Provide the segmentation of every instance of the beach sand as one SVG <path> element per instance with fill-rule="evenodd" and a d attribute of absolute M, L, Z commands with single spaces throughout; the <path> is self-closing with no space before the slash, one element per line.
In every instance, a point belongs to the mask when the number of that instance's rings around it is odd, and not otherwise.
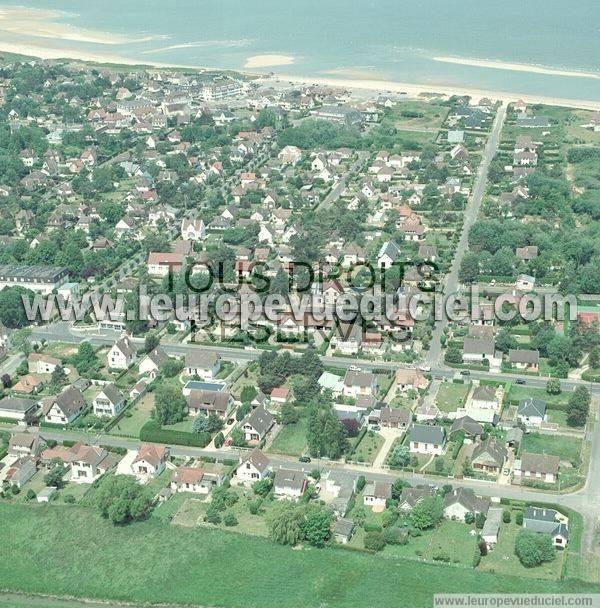
<path fill-rule="evenodd" d="M 244 68 L 251 69 L 264 68 L 289 65 L 293 64 L 294 60 L 294 56 L 279 54 L 267 54 L 263 55 L 257 55 L 249 57 L 246 61 Z"/>

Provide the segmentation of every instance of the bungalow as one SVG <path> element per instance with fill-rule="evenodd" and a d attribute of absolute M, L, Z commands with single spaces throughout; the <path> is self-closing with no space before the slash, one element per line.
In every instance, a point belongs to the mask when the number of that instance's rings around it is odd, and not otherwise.
<path fill-rule="evenodd" d="M 208 416 L 212 413 L 216 413 L 220 418 L 225 419 L 231 409 L 233 401 L 231 394 L 227 391 L 204 390 L 192 389 L 187 397 L 187 402 L 189 415 L 193 416 L 202 415 Z"/>
<path fill-rule="evenodd" d="M 537 533 L 550 535 L 555 547 L 563 548 L 568 544 L 569 538 L 569 531 L 566 519 L 553 509 L 529 506 L 524 508 L 523 519 L 523 528 Z"/>
<path fill-rule="evenodd" d="M 465 337 L 463 344 L 463 360 L 468 362 L 470 361 L 474 362 L 493 358 L 495 353 L 495 344 L 493 338 L 481 338 Z"/>
<path fill-rule="evenodd" d="M 302 471 L 287 469 L 279 469 L 275 471 L 274 484 L 274 493 L 277 498 L 284 498 L 299 499 L 304 493 L 308 484 L 305 476 Z"/>
<path fill-rule="evenodd" d="M 388 482 L 375 481 L 377 482 L 370 482 L 365 486 L 363 494 L 363 504 L 372 508 L 373 511 L 383 511 L 385 508 L 388 500 L 392 498 L 392 484 Z"/>
<path fill-rule="evenodd" d="M 8 397 L 0 400 L 0 418 L 7 418 L 13 420 L 24 420 L 29 415 L 34 413 L 38 406 L 38 404 L 35 400 L 19 397 Z"/>
<path fill-rule="evenodd" d="M 256 447 L 248 456 L 245 460 L 240 457 L 240 461 L 235 470 L 235 477 L 240 483 L 250 484 L 255 482 L 261 480 L 268 475 L 271 469 L 269 459 Z"/>
<path fill-rule="evenodd" d="M 224 482 L 226 478 L 224 471 L 223 465 L 217 463 L 213 464 L 203 462 L 202 467 L 188 466 L 181 466 L 176 468 L 173 473 L 170 484 L 170 489 L 175 492 L 186 492 L 204 495 L 209 494 L 214 487 L 221 486 Z"/>
<path fill-rule="evenodd" d="M 61 363 L 60 359 L 40 353 L 32 353 L 27 357 L 29 373 L 46 374 L 51 374 Z"/>
<path fill-rule="evenodd" d="M 463 432 L 465 436 L 473 439 L 482 435 L 484 429 L 482 425 L 468 415 L 460 418 L 456 418 L 453 422 L 449 434 L 452 435 L 457 432 Z"/>
<path fill-rule="evenodd" d="M 333 535 L 336 542 L 343 544 L 347 544 L 351 539 L 353 535 L 356 525 L 351 519 L 340 518 L 335 522 L 333 530 Z"/>
<path fill-rule="evenodd" d="M 555 483 L 558 477 L 560 457 L 542 454 L 522 453 L 520 461 L 515 461 L 514 470 L 515 477 L 526 478 L 532 478 L 541 480 L 547 483 Z"/>
<path fill-rule="evenodd" d="M 411 428 L 409 437 L 410 447 L 410 452 L 423 454 L 442 455 L 445 442 L 445 435 L 443 426 L 429 425 L 420 425 L 414 424 Z"/>
<path fill-rule="evenodd" d="M 125 404 L 125 399 L 123 395 L 114 384 L 106 384 L 94 399 L 92 403 L 94 414 L 100 417 L 114 417 L 121 412 Z"/>
<path fill-rule="evenodd" d="M 398 507 L 405 512 L 411 511 L 414 506 L 424 498 L 432 496 L 435 494 L 435 490 L 427 485 L 422 487 L 408 488 L 403 488 L 398 503 Z"/>
<path fill-rule="evenodd" d="M 284 404 L 288 402 L 289 398 L 289 394 L 290 392 L 288 388 L 284 387 L 276 387 L 272 389 L 270 396 L 270 401 L 273 403 Z"/>
<path fill-rule="evenodd" d="M 127 336 L 120 339 L 113 345 L 108 353 L 107 358 L 108 368 L 115 369 L 126 370 L 132 365 L 137 358 L 137 351 Z"/>
<path fill-rule="evenodd" d="M 459 488 L 445 495 L 444 502 L 444 516 L 449 519 L 459 520 L 464 521 L 466 513 L 470 513 L 474 515 L 481 513 L 487 514 L 489 507 L 489 499 L 480 497 L 474 494 L 472 490 L 464 488 Z"/>
<path fill-rule="evenodd" d="M 43 384 L 42 380 L 37 376 L 33 374 L 26 374 L 25 376 L 21 376 L 16 384 L 12 388 L 13 391 L 19 393 L 30 394 L 34 393 L 41 388 Z"/>
<path fill-rule="evenodd" d="M 428 379 L 416 369 L 408 369 L 400 368 L 396 370 L 395 379 L 395 385 L 397 390 L 404 392 L 411 389 L 416 390 L 428 388 Z"/>
<path fill-rule="evenodd" d="M 141 444 L 136 457 L 131 466 L 133 472 L 137 479 L 142 483 L 147 483 L 151 478 L 159 476 L 165 468 L 169 455 L 168 449 L 164 446 L 153 444 Z"/>
<path fill-rule="evenodd" d="M 373 373 L 359 370 L 347 370 L 344 379 L 344 385 L 343 392 L 344 396 L 355 398 L 362 396 L 366 396 L 375 395 L 377 388 L 377 378 Z"/>
<path fill-rule="evenodd" d="M 530 427 L 540 427 L 544 421 L 546 416 L 546 403 L 542 400 L 530 397 L 519 400 L 516 416 L 518 422 Z"/>
<path fill-rule="evenodd" d="M 271 413 L 267 410 L 260 406 L 259 406 L 250 413 L 241 424 L 241 427 L 244 433 L 245 440 L 250 443 L 257 443 L 261 441 L 272 427 L 274 423 L 274 419 Z"/>
<path fill-rule="evenodd" d="M 91 446 L 81 443 L 77 443 L 70 449 L 71 457 L 70 461 L 71 469 L 71 481 L 78 483 L 92 483 L 111 468 L 115 465 L 115 460 L 105 449 L 95 446 Z"/>
<path fill-rule="evenodd" d="M 510 364 L 519 369 L 526 369 L 530 371 L 538 371 L 539 365 L 539 351 L 530 349 L 510 349 L 508 357 Z"/>
<path fill-rule="evenodd" d="M 221 362 L 221 357 L 217 352 L 206 350 L 194 350 L 186 352 L 186 370 L 188 375 L 196 375 L 205 381 L 213 381 L 216 377 L 220 370 Z"/>
<path fill-rule="evenodd" d="M 498 475 L 501 471 L 507 456 L 507 452 L 506 448 L 491 437 L 488 436 L 485 440 L 478 443 L 474 448 L 471 458 L 471 465 L 474 470 L 483 472 L 490 475 Z"/>
<path fill-rule="evenodd" d="M 380 424 L 382 427 L 406 430 L 412 421 L 412 412 L 406 409 L 396 408 L 382 407 L 380 412 Z"/>
<path fill-rule="evenodd" d="M 80 390 L 71 386 L 58 395 L 47 400 L 43 407 L 44 420 L 49 423 L 56 424 L 65 424 L 70 423 L 82 412 L 85 407 L 85 402 L 84 397 Z"/>

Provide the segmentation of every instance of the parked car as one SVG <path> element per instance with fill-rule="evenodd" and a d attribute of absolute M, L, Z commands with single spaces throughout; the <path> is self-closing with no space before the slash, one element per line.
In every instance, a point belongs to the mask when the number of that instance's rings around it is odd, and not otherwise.
<path fill-rule="evenodd" d="M 309 463 L 311 462 L 311 458 L 309 456 L 303 455 L 299 457 L 299 461 L 305 463 Z"/>
<path fill-rule="evenodd" d="M 463 370 L 459 373 L 464 376 L 470 375 L 470 371 L 468 370 Z"/>
<path fill-rule="evenodd" d="M 526 383 L 527 382 L 523 379 L 517 379 L 515 382 L 516 384 L 521 385 L 525 385 Z"/>

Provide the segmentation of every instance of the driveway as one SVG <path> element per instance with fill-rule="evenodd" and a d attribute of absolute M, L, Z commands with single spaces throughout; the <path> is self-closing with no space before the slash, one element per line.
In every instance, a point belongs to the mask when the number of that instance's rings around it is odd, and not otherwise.
<path fill-rule="evenodd" d="M 382 465 L 384 464 L 388 453 L 392 446 L 396 438 L 400 437 L 404 434 L 404 430 L 382 427 L 378 434 L 384 438 L 384 443 L 373 462 L 373 469 L 381 470 Z"/>

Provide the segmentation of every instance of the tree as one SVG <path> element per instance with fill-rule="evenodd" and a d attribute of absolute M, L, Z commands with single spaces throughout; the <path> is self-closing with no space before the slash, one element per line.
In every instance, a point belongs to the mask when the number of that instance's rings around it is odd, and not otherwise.
<path fill-rule="evenodd" d="M 12 385 L 12 380 L 9 374 L 6 373 L 1 376 L 0 381 L 2 383 L 2 387 L 6 389 L 10 388 Z"/>
<path fill-rule="evenodd" d="M 459 278 L 462 283 L 472 283 L 479 277 L 479 256 L 471 251 L 467 251 L 462 259 L 459 271 Z"/>
<path fill-rule="evenodd" d="M 268 476 L 262 479 L 257 481 L 252 484 L 252 489 L 254 493 L 264 499 L 270 492 L 272 488 L 273 484 L 273 479 Z"/>
<path fill-rule="evenodd" d="M 225 440 L 224 436 L 222 432 L 220 432 L 215 435 L 214 440 L 214 447 L 218 449 L 222 447 L 225 441 Z"/>
<path fill-rule="evenodd" d="M 409 483 L 402 479 L 398 479 L 393 482 L 392 488 L 392 498 L 395 500 L 399 500 L 403 490 L 406 487 L 410 487 Z"/>
<path fill-rule="evenodd" d="M 223 422 L 216 412 L 211 412 L 209 416 L 199 415 L 196 417 L 192 425 L 192 432 L 197 433 L 207 433 L 212 434 L 223 429 Z"/>
<path fill-rule="evenodd" d="M 23 297 L 31 303 L 34 296 L 33 292 L 22 287 L 7 287 L 0 291 L 0 322 L 7 327 L 13 329 L 25 327 L 36 319 L 28 319 L 23 302 Z"/>
<path fill-rule="evenodd" d="M 277 504 L 268 521 L 270 537 L 276 542 L 283 545 L 296 545 L 302 538 L 302 525 L 304 517 L 304 507 L 297 506 L 286 501 Z"/>
<path fill-rule="evenodd" d="M 551 561 L 555 558 L 555 550 L 553 545 L 551 536 L 547 534 L 542 534 L 523 529 L 518 534 L 515 541 L 515 552 L 523 566 L 530 568 Z"/>
<path fill-rule="evenodd" d="M 282 425 L 286 425 L 295 423 L 298 421 L 299 417 L 297 409 L 290 403 L 286 401 L 281 407 L 281 412 L 280 419 Z"/>
<path fill-rule="evenodd" d="M 159 424 L 163 425 L 174 424 L 183 420 L 186 414 L 187 402 L 180 389 L 170 384 L 160 383 L 155 391 L 155 407 L 153 413 L 153 417 Z"/>
<path fill-rule="evenodd" d="M 381 551 L 386 545 L 386 541 L 382 532 L 376 531 L 370 531 L 366 533 L 364 540 L 364 545 L 365 549 L 375 552 Z"/>
<path fill-rule="evenodd" d="M 507 524 L 511 522 L 511 511 L 507 509 L 503 511 L 503 522 Z"/>
<path fill-rule="evenodd" d="M 589 365 L 592 369 L 596 369 L 600 368 L 600 347 L 596 346 L 591 351 L 589 355 Z"/>
<path fill-rule="evenodd" d="M 144 349 L 145 353 L 149 353 L 158 347 L 160 343 L 160 339 L 155 332 L 150 332 L 145 336 Z"/>
<path fill-rule="evenodd" d="M 178 375 L 182 370 L 184 366 L 184 362 L 180 360 L 170 358 L 163 362 L 161 367 L 161 371 L 164 377 L 168 378 L 172 378 Z"/>
<path fill-rule="evenodd" d="M 138 484 L 133 477 L 124 475 L 104 477 L 99 484 L 95 496 L 95 502 L 103 516 L 115 524 L 123 524 L 132 521 L 144 519 L 150 511 L 152 503 L 152 496 L 148 489 Z"/>
<path fill-rule="evenodd" d="M 244 447 L 248 444 L 245 439 L 245 435 L 242 429 L 236 426 L 229 435 L 229 439 L 231 439 L 231 444 L 236 447 Z"/>
<path fill-rule="evenodd" d="M 546 392 L 551 395 L 556 395 L 560 394 L 562 390 L 560 380 L 556 378 L 552 378 L 547 381 L 546 388 Z"/>
<path fill-rule="evenodd" d="M 414 527 L 420 530 L 431 528 L 437 525 L 441 520 L 443 516 L 443 500 L 438 496 L 426 496 L 413 507 L 411 514 L 411 520 Z"/>
<path fill-rule="evenodd" d="M 408 466 L 410 462 L 410 452 L 408 446 L 399 444 L 397 444 L 391 451 L 388 457 L 388 462 L 390 466 L 402 468 Z"/>
<path fill-rule="evenodd" d="M 57 365 L 51 374 L 50 385 L 52 392 L 60 392 L 60 388 L 68 383 L 68 378 L 63 367 L 61 365 Z"/>
<path fill-rule="evenodd" d="M 588 388 L 580 385 L 570 395 L 567 406 L 567 422 L 569 426 L 578 427 L 586 425 L 591 398 Z"/>
<path fill-rule="evenodd" d="M 301 527 L 303 537 L 307 542 L 313 546 L 321 548 L 325 546 L 329 541 L 331 537 L 331 526 L 333 519 L 333 514 L 329 508 L 315 505 L 309 508 Z"/>
<path fill-rule="evenodd" d="M 100 369 L 100 362 L 93 347 L 89 342 L 85 341 L 80 343 L 77 353 L 71 358 L 71 361 L 81 376 L 88 376 Z"/>
<path fill-rule="evenodd" d="M 498 334 L 496 338 L 496 348 L 500 351 L 506 354 L 509 350 L 518 348 L 518 343 L 511 333 L 506 329 L 502 329 Z"/>
<path fill-rule="evenodd" d="M 445 357 L 445 362 L 453 364 L 459 364 L 463 362 L 462 354 L 460 350 L 457 346 L 449 346 L 446 352 Z"/>
<path fill-rule="evenodd" d="M 55 462 L 52 467 L 44 477 L 44 483 L 48 486 L 52 486 L 57 488 L 61 488 L 65 483 L 63 478 L 66 473 L 66 469 L 60 462 Z"/>
<path fill-rule="evenodd" d="M 483 529 L 486 520 L 486 516 L 484 512 L 479 512 L 476 514 L 475 521 L 475 525 L 477 529 Z"/>

